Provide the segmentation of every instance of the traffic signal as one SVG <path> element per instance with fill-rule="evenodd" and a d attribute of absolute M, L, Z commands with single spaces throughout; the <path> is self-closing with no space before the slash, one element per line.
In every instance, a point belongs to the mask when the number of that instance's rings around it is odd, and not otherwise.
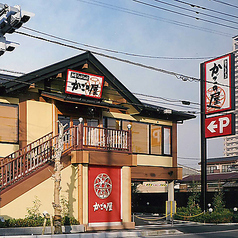
<path fill-rule="evenodd" d="M 13 42 L 7 41 L 5 37 L 3 36 L 1 36 L 0 39 L 0 56 L 4 54 L 6 50 L 7 51 L 12 51 L 20 44 Z"/>
<path fill-rule="evenodd" d="M 0 12 L 0 34 L 3 35 L 7 33 L 12 33 L 17 29 L 21 27 L 23 23 L 26 23 L 30 18 L 31 17 L 35 15 L 32 13 L 21 10 L 21 7 L 17 5 L 13 7 L 9 6 L 6 4 L 0 4 L 1 11 Z"/>

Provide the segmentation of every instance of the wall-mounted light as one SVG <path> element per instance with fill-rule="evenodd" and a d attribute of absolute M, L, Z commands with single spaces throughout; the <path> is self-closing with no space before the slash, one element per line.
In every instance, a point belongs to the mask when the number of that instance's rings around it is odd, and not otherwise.
<path fill-rule="evenodd" d="M 170 109 L 164 109 L 163 113 L 164 111 L 164 114 L 172 114 L 172 110 Z"/>

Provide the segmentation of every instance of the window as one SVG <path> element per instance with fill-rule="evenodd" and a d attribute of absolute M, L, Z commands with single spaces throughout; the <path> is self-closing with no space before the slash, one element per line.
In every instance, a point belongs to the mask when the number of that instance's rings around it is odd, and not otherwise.
<path fill-rule="evenodd" d="M 161 155 L 162 153 L 162 126 L 152 125 L 151 126 L 151 131 L 150 135 L 152 136 L 150 136 L 151 142 L 151 152 L 152 154 L 156 154 Z"/>
<path fill-rule="evenodd" d="M 216 169 L 217 171 L 217 166 L 209 166 L 208 169 L 208 173 L 214 173 L 215 171 Z"/>
<path fill-rule="evenodd" d="M 149 125 L 145 123 L 144 123 L 124 121 L 122 122 L 123 130 L 128 130 L 127 125 L 130 124 L 132 125 L 131 129 L 132 137 L 132 152 L 137 153 L 145 153 L 149 154 Z"/>
<path fill-rule="evenodd" d="M 121 128 L 121 120 L 119 120 L 111 118 L 107 118 L 107 128 L 112 129 L 120 130 Z M 105 128 L 105 125 L 104 126 Z"/>
<path fill-rule="evenodd" d="M 164 141 L 164 154 L 169 155 L 171 154 L 171 128 L 167 127 L 164 127 L 163 135 Z"/>
<path fill-rule="evenodd" d="M 103 120 L 103 125 L 107 128 L 121 130 L 119 129 L 128 130 L 127 126 L 130 124 L 131 125 L 132 141 L 132 152 L 135 153 L 149 154 L 160 155 L 167 155 L 171 156 L 172 152 L 172 132 L 171 134 L 172 129 L 170 126 L 156 125 L 147 123 L 137 122 L 132 121 L 120 120 L 113 118 L 108 118 L 104 117 Z"/>
<path fill-rule="evenodd" d="M 0 103 L 0 142 L 14 143 L 18 143 L 18 105 L 6 104 Z"/>
<path fill-rule="evenodd" d="M 223 173 L 228 172 L 230 172 L 230 165 L 222 165 L 222 171 Z"/>

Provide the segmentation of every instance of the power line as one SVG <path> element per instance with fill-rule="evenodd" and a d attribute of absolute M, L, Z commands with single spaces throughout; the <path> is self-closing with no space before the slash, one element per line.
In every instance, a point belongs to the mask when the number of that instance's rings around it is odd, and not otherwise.
<path fill-rule="evenodd" d="M 91 51 L 93 54 L 108 58 L 125 63 L 140 67 L 152 70 L 163 73 L 168 74 L 174 76 L 178 79 L 180 79 L 184 81 L 198 81 L 196 82 L 202 81 L 198 78 L 194 78 L 196 77 L 189 76 L 166 70 L 158 68 L 153 66 L 149 66 L 144 64 L 135 62 L 128 60 L 127 60 L 113 56 L 108 55 L 94 51 Z M 15 33 L 16 33 L 33 38 L 40 40 L 46 41 L 47 42 L 52 43 L 70 48 L 82 51 L 87 51 L 86 49 L 77 47 L 72 45 L 65 44 L 60 42 L 51 40 L 41 37 L 28 34 L 23 32 L 15 31 Z M 217 85 L 233 88 L 238 88 L 238 87 L 235 87 L 227 85 L 221 83 L 217 83 Z M 209 81 L 205 81 L 209 83 L 213 83 L 215 82 Z"/>
<path fill-rule="evenodd" d="M 174 1 L 184 4 L 188 5 L 192 7 L 201 8 L 202 10 L 206 10 L 212 12 L 213 12 L 224 15 L 235 18 L 238 18 L 238 16 L 233 15 L 223 12 L 212 9 L 207 8 L 207 7 L 196 5 L 192 3 L 185 2 L 180 0 L 174 0 Z"/>
<path fill-rule="evenodd" d="M 123 54 L 128 56 L 132 56 L 144 58 L 159 59 L 179 60 L 194 60 L 209 59 L 213 57 L 175 57 L 157 56 L 145 55 L 132 53 L 115 50 L 108 49 L 96 46 L 88 45 L 90 44 L 81 43 L 74 41 L 70 40 L 60 37 L 50 34 L 46 33 L 27 27 L 21 27 L 23 28 L 30 31 L 47 36 L 60 40 L 75 44 L 100 50 L 106 51 L 112 53 Z"/>
<path fill-rule="evenodd" d="M 194 81 L 200 81 L 200 79 L 182 74 L 177 73 L 170 71 L 158 68 L 151 66 L 145 65 L 141 63 L 134 62 L 129 60 L 122 59 L 114 56 L 110 56 L 105 54 L 94 51 L 91 51 L 93 54 L 108 58 L 133 65 L 152 70 L 159 72 L 164 73 L 175 76 L 176 78 L 181 79 L 187 81 L 187 80 Z M 47 42 L 52 43 L 63 46 L 78 50 L 83 51 L 87 51 L 87 50 L 82 48 L 71 45 L 66 44 L 56 41 L 51 40 L 41 37 L 32 35 L 18 31 L 15 31 L 16 33 L 33 38 L 40 40 L 46 41 Z"/>
<path fill-rule="evenodd" d="M 186 14 L 176 11 L 164 8 L 151 4 L 147 3 L 137 0 L 131 0 L 133 1 L 150 7 L 156 8 L 162 10 L 167 11 L 171 13 L 177 14 L 182 16 L 192 18 L 198 20 L 199 20 L 213 24 L 218 25 L 224 27 L 233 29 L 238 30 L 238 28 L 236 27 L 231 26 L 216 22 L 201 18 L 196 17 Z"/>
<path fill-rule="evenodd" d="M 181 103 L 185 102 L 185 100 L 180 100 L 170 99 L 162 97 L 149 95 L 138 93 L 133 93 L 133 94 L 141 96 L 149 97 L 151 98 L 160 99 L 170 102 L 181 102 Z M 196 102 L 186 101 L 188 102 L 191 104 L 199 105 L 201 104 Z"/>
<path fill-rule="evenodd" d="M 171 103 L 159 102 L 154 100 L 148 99 L 139 99 L 142 101 L 146 101 L 154 103 L 166 105 L 170 105 L 171 107 L 171 105 L 175 107 L 182 107 L 191 109 L 195 110 L 199 110 L 199 108 L 192 107 L 183 105 L 178 105 Z"/>
<path fill-rule="evenodd" d="M 197 161 L 201 160 L 201 158 L 197 158 L 183 157 L 177 156 L 177 158 L 182 159 L 196 160 Z"/>
<path fill-rule="evenodd" d="M 154 1 L 170 6 L 181 9 L 187 11 L 202 15 L 217 19 L 224 21 L 230 22 L 231 23 L 238 24 L 238 22 L 237 22 L 223 18 L 212 15 L 197 11 L 189 9 L 182 7 L 172 4 L 159 0 L 154 0 Z"/>
<path fill-rule="evenodd" d="M 231 7 L 238 8 L 238 6 L 225 2 L 217 0 L 212 0 L 212 1 L 220 3 Z"/>
<path fill-rule="evenodd" d="M 234 35 L 227 33 L 215 30 L 203 27 L 201 27 L 191 24 L 186 23 L 179 21 L 169 19 L 156 16 L 149 14 L 144 13 L 132 10 L 125 8 L 120 7 L 109 4 L 106 4 L 99 1 L 91 0 L 93 2 L 91 2 L 84 0 L 76 0 L 78 1 L 93 5 L 107 8 L 123 12 L 137 16 L 155 20 L 161 21 L 179 26 L 185 27 L 186 28 L 198 30 L 214 34 L 217 34 L 222 36 L 231 37 Z"/>

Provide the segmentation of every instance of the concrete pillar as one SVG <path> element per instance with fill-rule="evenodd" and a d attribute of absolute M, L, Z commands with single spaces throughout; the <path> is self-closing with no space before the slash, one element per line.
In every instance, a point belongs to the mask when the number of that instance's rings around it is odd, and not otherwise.
<path fill-rule="evenodd" d="M 174 181 L 170 182 L 168 184 L 168 201 L 174 201 Z"/>
<path fill-rule="evenodd" d="M 168 183 L 168 201 L 166 201 L 166 216 L 167 214 L 166 220 L 170 220 L 171 222 L 173 214 L 175 214 L 176 210 L 176 202 L 174 200 L 174 181 Z"/>

